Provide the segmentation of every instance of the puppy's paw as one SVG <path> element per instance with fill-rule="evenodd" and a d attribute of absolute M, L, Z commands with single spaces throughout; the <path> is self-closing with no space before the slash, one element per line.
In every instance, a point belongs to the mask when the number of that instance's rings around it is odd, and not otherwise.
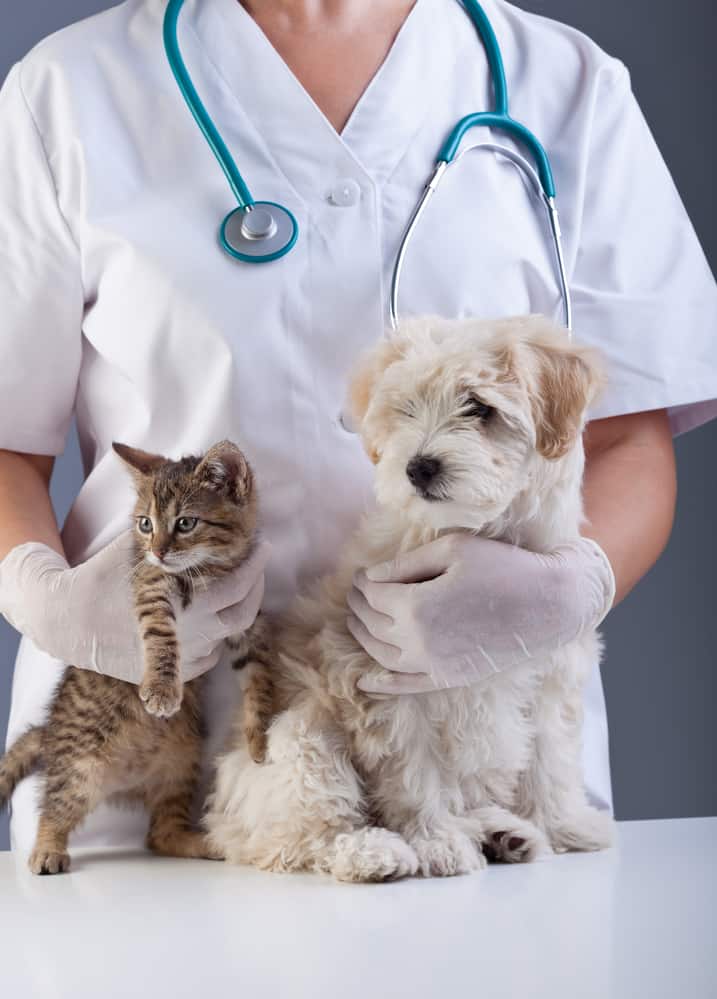
<path fill-rule="evenodd" d="M 437 832 L 429 838 L 413 838 L 410 842 L 418 857 L 419 873 L 425 877 L 446 877 L 477 872 L 486 865 L 486 861 L 478 846 L 466 835 L 459 831 L 444 831 Z"/>
<path fill-rule="evenodd" d="M 378 882 L 397 879 L 415 874 L 418 868 L 418 859 L 412 848 L 398 834 L 382 828 L 368 827 L 337 836 L 334 846 L 334 855 L 331 865 L 331 872 L 337 880 L 349 882 Z"/>
<path fill-rule="evenodd" d="M 183 691 L 181 679 L 151 676 L 145 678 L 139 688 L 139 696 L 142 701 L 147 712 L 151 715 L 162 718 L 168 718 L 177 713 L 181 707 Z"/>
<path fill-rule="evenodd" d="M 505 824 L 503 828 L 495 830 L 491 829 L 486 831 L 483 846 L 484 853 L 489 860 L 510 863 L 531 862 L 542 854 L 550 853 L 550 845 L 542 832 L 532 822 L 511 816 L 509 823 Z"/>
<path fill-rule="evenodd" d="M 33 874 L 40 875 L 51 875 L 68 872 L 70 869 L 70 857 L 68 853 L 62 852 L 51 851 L 41 848 L 36 848 L 32 852 L 29 858 L 28 865 Z"/>
<path fill-rule="evenodd" d="M 548 834 L 552 848 L 557 853 L 572 851 L 595 851 L 608 848 L 613 844 L 615 824 L 610 814 L 587 806 L 578 813 L 566 817 L 561 823 L 550 828 Z"/>

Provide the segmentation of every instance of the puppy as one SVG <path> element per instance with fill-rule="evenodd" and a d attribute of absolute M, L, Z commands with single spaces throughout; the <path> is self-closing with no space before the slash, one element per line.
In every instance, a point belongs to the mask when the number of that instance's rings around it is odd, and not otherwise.
<path fill-rule="evenodd" d="M 253 763 L 238 724 L 234 741 L 222 756 L 205 820 L 211 844 L 231 861 L 278 871 L 317 870 L 347 881 L 376 881 L 414 874 L 443 876 L 475 871 L 485 863 L 483 850 L 504 861 L 529 861 L 543 851 L 595 850 L 610 843 L 611 818 L 587 805 L 580 766 L 581 688 L 600 651 L 598 634 L 590 633 L 538 663 L 533 659 L 466 688 L 399 696 L 368 696 L 356 688 L 359 677 L 381 669 L 348 632 L 346 598 L 355 572 L 442 536 L 449 547 L 456 539 L 446 532 L 469 531 L 541 551 L 578 538 L 581 521 L 582 431 L 585 410 L 600 385 L 596 359 L 541 316 L 495 321 L 420 319 L 406 321 L 397 335 L 375 347 L 356 373 L 350 389 L 353 417 L 375 468 L 376 509 L 366 516 L 335 571 L 310 596 L 297 601 L 283 627 L 274 668 L 278 712 L 269 730 L 266 764 Z M 428 448 L 447 470 L 444 486 L 433 496 L 421 495 L 406 477 L 409 459 Z M 470 419 L 468 400 L 492 407 L 490 420 Z"/>

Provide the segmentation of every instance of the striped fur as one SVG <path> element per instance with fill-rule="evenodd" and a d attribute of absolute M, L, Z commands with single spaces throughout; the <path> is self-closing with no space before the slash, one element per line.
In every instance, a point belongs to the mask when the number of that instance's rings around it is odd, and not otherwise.
<path fill-rule="evenodd" d="M 274 647 L 270 622 L 264 614 L 260 614 L 252 628 L 245 635 L 227 641 L 231 648 L 236 650 L 238 654 L 233 664 L 234 668 L 242 670 L 243 692 L 241 715 L 241 723 L 248 750 L 253 760 L 258 763 L 264 763 L 267 746 L 267 731 L 276 711 L 273 668 Z"/>

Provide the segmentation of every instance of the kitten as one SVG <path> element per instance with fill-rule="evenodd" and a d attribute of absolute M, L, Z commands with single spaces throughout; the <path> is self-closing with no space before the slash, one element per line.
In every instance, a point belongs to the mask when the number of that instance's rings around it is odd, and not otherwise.
<path fill-rule="evenodd" d="M 246 559 L 256 539 L 257 499 L 252 470 L 239 448 L 224 440 L 201 457 L 188 456 L 174 461 L 117 443 L 112 446 L 132 472 L 137 490 L 135 550 L 132 590 L 144 650 L 145 672 L 140 686 L 70 666 L 65 672 L 50 707 L 46 723 L 27 731 L 0 761 L 0 807 L 9 798 L 18 782 L 37 769 L 44 772 L 45 784 L 37 837 L 28 865 L 35 874 L 55 874 L 69 869 L 68 836 L 101 801 L 107 799 L 141 802 L 151 812 L 147 846 L 161 855 L 223 859 L 190 824 L 191 805 L 199 783 L 202 741 L 201 678 L 182 685 L 173 601 L 187 608 L 195 587 L 228 574 Z M 247 734 L 260 758 L 271 697 L 271 679 L 264 667 L 252 670 L 245 698 Z M 253 661 L 268 645 L 267 627 L 260 618 L 251 631 L 257 639 L 237 636 L 228 643 Z"/>

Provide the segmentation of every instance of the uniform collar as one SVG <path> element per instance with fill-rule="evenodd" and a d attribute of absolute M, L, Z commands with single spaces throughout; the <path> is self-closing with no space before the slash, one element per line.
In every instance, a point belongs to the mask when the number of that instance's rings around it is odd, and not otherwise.
<path fill-rule="evenodd" d="M 264 149 L 301 197 L 309 201 L 322 194 L 321 186 L 350 171 L 380 184 L 393 172 L 428 114 L 432 102 L 440 99 L 441 79 L 453 69 L 447 33 L 441 31 L 443 7 L 452 0 L 417 0 L 401 28 L 386 59 L 366 89 L 340 136 L 333 128 L 255 22 L 237 0 L 192 0 L 186 10 L 205 56 L 223 82 L 224 97 L 230 98 L 217 122 L 219 130 L 237 104 L 263 141 Z M 241 136 L 236 145 L 229 143 L 242 170 Z M 256 192 L 256 198 L 271 197 L 271 192 Z M 207 101 L 209 111 L 214 117 L 218 110 Z"/>

